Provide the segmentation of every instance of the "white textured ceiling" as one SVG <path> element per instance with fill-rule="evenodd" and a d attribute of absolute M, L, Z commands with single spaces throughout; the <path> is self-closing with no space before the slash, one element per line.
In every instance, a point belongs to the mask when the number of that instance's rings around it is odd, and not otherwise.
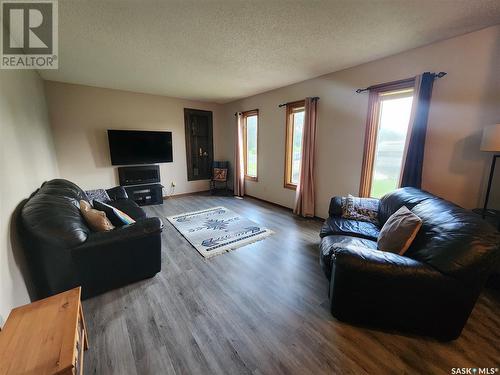
<path fill-rule="evenodd" d="M 223 103 L 283 86 L 489 26 L 500 22 L 500 0 L 311 0 L 293 1 L 183 0 L 179 1 L 135 0 L 59 0 L 59 69 L 40 71 L 44 79 Z"/>

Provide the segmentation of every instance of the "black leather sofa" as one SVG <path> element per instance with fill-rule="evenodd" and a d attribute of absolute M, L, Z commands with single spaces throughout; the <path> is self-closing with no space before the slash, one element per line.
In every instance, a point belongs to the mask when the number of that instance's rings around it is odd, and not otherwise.
<path fill-rule="evenodd" d="M 23 204 L 18 219 L 18 231 L 29 272 L 35 298 L 43 298 L 78 286 L 82 286 L 82 297 L 87 298 L 136 281 L 154 276 L 161 268 L 161 241 L 162 223 L 158 217 L 147 218 L 143 210 L 133 201 L 125 198 L 127 194 L 119 187 L 107 191 L 112 200 L 108 203 L 123 211 L 136 220 L 136 223 L 117 228 L 108 232 L 94 232 L 89 229 L 79 210 L 79 200 L 88 200 L 84 191 L 72 182 L 60 178 L 45 183 Z"/>
<path fill-rule="evenodd" d="M 321 231 L 320 263 L 326 276 L 330 280 L 329 293 L 331 313 L 340 320 L 378 328 L 432 336 L 441 340 L 451 340 L 459 336 L 487 279 L 500 256 L 500 237 L 498 232 L 477 215 L 424 191 L 412 188 L 402 188 L 386 195 L 378 203 L 378 224 L 342 218 L 342 206 L 341 197 L 332 198 L 329 210 L 329 217 L 325 222 Z M 376 240 L 380 229 L 390 216 L 404 205 L 422 219 L 423 224 L 414 241 L 404 256 L 377 250 Z"/>

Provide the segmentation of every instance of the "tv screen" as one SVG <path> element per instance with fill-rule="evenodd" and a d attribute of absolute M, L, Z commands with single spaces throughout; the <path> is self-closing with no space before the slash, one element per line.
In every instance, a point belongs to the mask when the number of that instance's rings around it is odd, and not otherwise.
<path fill-rule="evenodd" d="M 173 162 L 172 151 L 172 133 L 164 131 L 142 131 L 120 130 L 108 130 L 108 138 L 112 165 L 120 165 L 143 164 Z"/>

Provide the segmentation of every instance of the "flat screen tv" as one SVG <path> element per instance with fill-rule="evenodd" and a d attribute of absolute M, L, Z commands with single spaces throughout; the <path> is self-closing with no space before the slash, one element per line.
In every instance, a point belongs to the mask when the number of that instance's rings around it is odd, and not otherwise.
<path fill-rule="evenodd" d="M 173 162 L 172 151 L 172 133 L 164 131 L 142 131 L 120 130 L 108 130 L 108 138 L 112 165 L 121 165 L 144 164 Z"/>

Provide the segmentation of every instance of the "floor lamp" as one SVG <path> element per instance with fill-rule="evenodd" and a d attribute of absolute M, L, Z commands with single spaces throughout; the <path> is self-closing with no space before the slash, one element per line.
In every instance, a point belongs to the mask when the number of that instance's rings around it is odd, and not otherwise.
<path fill-rule="evenodd" d="M 488 202 L 490 194 L 491 186 L 494 175 L 496 160 L 500 156 L 499 151 L 500 153 L 500 123 L 495 125 L 486 127 L 483 131 L 483 135 L 480 150 L 486 152 L 493 152 L 495 153 L 492 158 L 491 167 L 488 182 L 485 200 L 482 215 L 483 213 L 483 217 L 486 215 Z"/>

